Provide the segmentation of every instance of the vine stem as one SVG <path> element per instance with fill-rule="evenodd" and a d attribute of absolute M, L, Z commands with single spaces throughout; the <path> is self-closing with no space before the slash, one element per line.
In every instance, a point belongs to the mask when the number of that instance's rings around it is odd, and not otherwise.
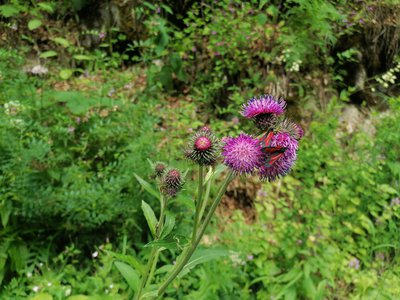
<path fill-rule="evenodd" d="M 156 263 L 157 258 L 158 260 L 158 250 L 156 246 L 153 246 L 150 255 L 146 268 L 141 279 L 141 281 L 140 286 L 136 295 L 135 300 L 140 300 L 142 295 L 143 290 L 147 283 L 151 280 L 153 273 L 152 271 L 154 267 L 153 267 Z M 157 224 L 157 227 L 155 236 L 155 240 L 159 239 L 163 228 L 165 215 L 165 211 L 166 203 L 165 199 L 161 193 L 160 199 L 161 207 L 159 220 Z"/>
<path fill-rule="evenodd" d="M 203 223 L 200 228 L 198 233 L 196 237 L 187 248 L 184 249 L 182 253 L 182 257 L 176 264 L 174 268 L 162 284 L 158 290 L 157 294 L 160 300 L 163 294 L 168 286 L 179 274 L 191 257 L 198 245 L 209 223 L 227 188 L 227 187 L 234 177 L 235 175 L 232 169 L 227 175 L 219 190 L 219 191 L 207 214 Z"/>
<path fill-rule="evenodd" d="M 196 205 L 195 216 L 193 229 L 192 236 L 192 243 L 195 241 L 196 237 L 197 229 L 199 221 L 200 212 L 202 205 L 202 201 L 203 197 L 202 196 L 204 188 L 203 186 L 204 174 L 203 176 L 204 170 L 204 168 L 201 164 L 199 167 L 199 181 L 197 198 Z"/>

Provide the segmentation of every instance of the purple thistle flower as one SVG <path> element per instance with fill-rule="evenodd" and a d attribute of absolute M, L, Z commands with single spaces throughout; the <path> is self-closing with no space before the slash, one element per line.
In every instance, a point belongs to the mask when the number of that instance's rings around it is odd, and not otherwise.
<path fill-rule="evenodd" d="M 215 31 L 210 32 L 213 34 L 211 35 L 216 35 L 218 33 Z"/>
<path fill-rule="evenodd" d="M 282 98 L 277 99 L 271 95 L 264 95 L 259 97 L 255 97 L 251 99 L 245 104 L 243 105 L 241 113 L 245 118 L 253 120 L 257 128 L 264 131 L 264 130 L 272 128 L 276 124 L 277 120 L 277 116 L 283 114 L 286 106 L 286 101 Z"/>
<path fill-rule="evenodd" d="M 104 32 L 100 32 L 98 36 L 100 39 L 104 39 L 106 37 L 106 33 Z"/>
<path fill-rule="evenodd" d="M 282 147 L 286 149 L 282 156 L 276 160 L 273 164 L 269 166 L 263 165 L 259 168 L 259 175 L 261 180 L 265 180 L 272 181 L 278 178 L 287 174 L 295 163 L 297 156 L 298 145 L 298 141 L 292 137 L 289 133 L 285 132 L 281 132 L 274 135 L 271 140 L 269 147 Z"/>
<path fill-rule="evenodd" d="M 231 168 L 235 173 L 240 174 L 252 174 L 256 168 L 260 167 L 262 163 L 263 158 L 263 154 L 261 146 L 259 141 L 251 136 L 243 133 L 241 133 L 238 137 L 234 138 L 228 138 L 225 143 L 223 147 L 224 164 Z"/>

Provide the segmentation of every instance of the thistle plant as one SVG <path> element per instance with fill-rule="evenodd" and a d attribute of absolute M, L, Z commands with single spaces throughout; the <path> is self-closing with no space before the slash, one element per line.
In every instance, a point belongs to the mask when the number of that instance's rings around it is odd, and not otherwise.
<path fill-rule="evenodd" d="M 150 206 L 146 203 L 142 202 L 142 208 L 154 240 L 147 245 L 151 250 L 146 266 L 134 257 L 128 257 L 115 254 L 116 258 L 127 263 L 116 262 L 117 267 L 135 293 L 134 299 L 161 299 L 167 288 L 180 274 L 190 269 L 193 265 L 191 258 L 198 248 L 200 242 L 230 182 L 237 176 L 257 175 L 263 181 L 272 181 L 287 174 L 295 163 L 300 140 L 304 134 L 303 129 L 298 125 L 283 117 L 287 103 L 282 98 L 278 99 L 271 95 L 264 95 L 260 97 L 250 99 L 242 108 L 241 114 L 253 122 L 256 128 L 253 133 L 241 133 L 235 137 L 227 137 L 220 141 L 214 133 L 208 127 L 204 127 L 197 131 L 190 139 L 183 154 L 198 168 L 198 185 L 193 216 L 193 225 L 191 235 L 179 245 L 181 251 L 174 264 L 163 267 L 169 272 L 162 278 L 157 277 L 157 283 L 153 283 L 160 252 L 168 248 L 169 244 L 176 242 L 172 234 L 175 223 L 174 219 L 168 214 L 168 205 L 171 199 L 176 197 L 183 187 L 186 174 L 175 168 L 160 162 L 152 164 L 154 171 L 153 179 L 157 180 L 158 192 L 152 188 L 151 184 L 136 176 L 142 187 L 160 200 L 160 211 L 158 219 Z M 218 192 L 214 198 L 210 200 L 210 193 L 212 182 L 219 182 Z"/>

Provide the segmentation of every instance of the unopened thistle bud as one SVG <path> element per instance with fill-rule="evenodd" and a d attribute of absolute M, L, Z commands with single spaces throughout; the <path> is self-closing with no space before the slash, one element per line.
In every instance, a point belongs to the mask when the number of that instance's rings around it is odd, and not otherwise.
<path fill-rule="evenodd" d="M 159 178 L 164 174 L 166 169 L 166 165 L 164 163 L 160 162 L 156 162 L 154 165 L 154 176 L 155 178 Z"/>
<path fill-rule="evenodd" d="M 170 169 L 165 172 L 165 174 L 162 178 L 161 185 L 161 192 L 165 195 L 172 197 L 175 197 L 180 190 L 181 190 L 184 183 L 183 179 L 179 170 L 177 169 Z"/>
<path fill-rule="evenodd" d="M 279 132 L 284 132 L 288 133 L 291 137 L 298 141 L 304 136 L 304 131 L 301 126 L 293 122 L 286 118 L 281 121 L 280 121 L 276 127 L 276 131 Z"/>
<path fill-rule="evenodd" d="M 204 127 L 193 135 L 185 150 L 185 156 L 200 165 L 213 165 L 216 161 L 219 155 L 220 147 L 219 141 L 211 131 L 206 127 Z"/>

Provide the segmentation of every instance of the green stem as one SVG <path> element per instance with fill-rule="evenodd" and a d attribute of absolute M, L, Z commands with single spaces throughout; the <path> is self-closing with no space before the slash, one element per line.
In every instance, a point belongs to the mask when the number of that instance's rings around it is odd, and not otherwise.
<path fill-rule="evenodd" d="M 200 210 L 202 206 L 202 196 L 204 188 L 203 189 L 203 184 L 204 174 L 203 176 L 204 167 L 200 165 L 199 168 L 199 179 L 198 192 L 196 204 L 195 216 L 193 229 L 192 236 L 192 242 L 196 239 L 197 227 L 198 227 Z"/>
<path fill-rule="evenodd" d="M 161 252 L 160 249 L 157 249 L 152 265 L 150 272 L 148 276 L 147 283 L 146 281 L 145 287 L 147 287 L 151 282 L 153 278 L 155 271 L 158 260 L 159 254 Z"/>
<path fill-rule="evenodd" d="M 208 203 L 210 191 L 211 188 L 212 178 L 210 178 L 207 183 L 205 194 L 202 204 L 201 209 L 200 207 L 199 219 L 198 217 L 200 223 L 201 221 Z"/>
<path fill-rule="evenodd" d="M 154 272 L 153 270 L 152 272 L 153 267 L 158 259 L 158 248 L 154 245 L 151 251 L 149 259 L 142 277 L 139 289 L 136 295 L 135 300 L 140 300 L 144 288 L 151 279 Z M 155 236 L 155 240 L 159 239 L 163 228 L 165 215 L 165 211 L 166 203 L 165 198 L 164 198 L 161 193 L 161 200 L 160 198 L 161 206 L 160 215 L 159 220 L 157 224 L 157 228 Z"/>
<path fill-rule="evenodd" d="M 227 187 L 234 177 L 233 171 L 230 171 L 224 181 L 211 207 L 207 214 L 203 224 L 202 224 L 195 240 L 192 240 L 191 244 L 182 252 L 182 257 L 176 264 L 172 271 L 165 280 L 161 286 L 158 291 L 158 297 L 162 298 L 161 297 L 170 283 L 176 278 L 189 260 L 192 255 L 197 247 L 211 219 L 226 190 Z"/>

